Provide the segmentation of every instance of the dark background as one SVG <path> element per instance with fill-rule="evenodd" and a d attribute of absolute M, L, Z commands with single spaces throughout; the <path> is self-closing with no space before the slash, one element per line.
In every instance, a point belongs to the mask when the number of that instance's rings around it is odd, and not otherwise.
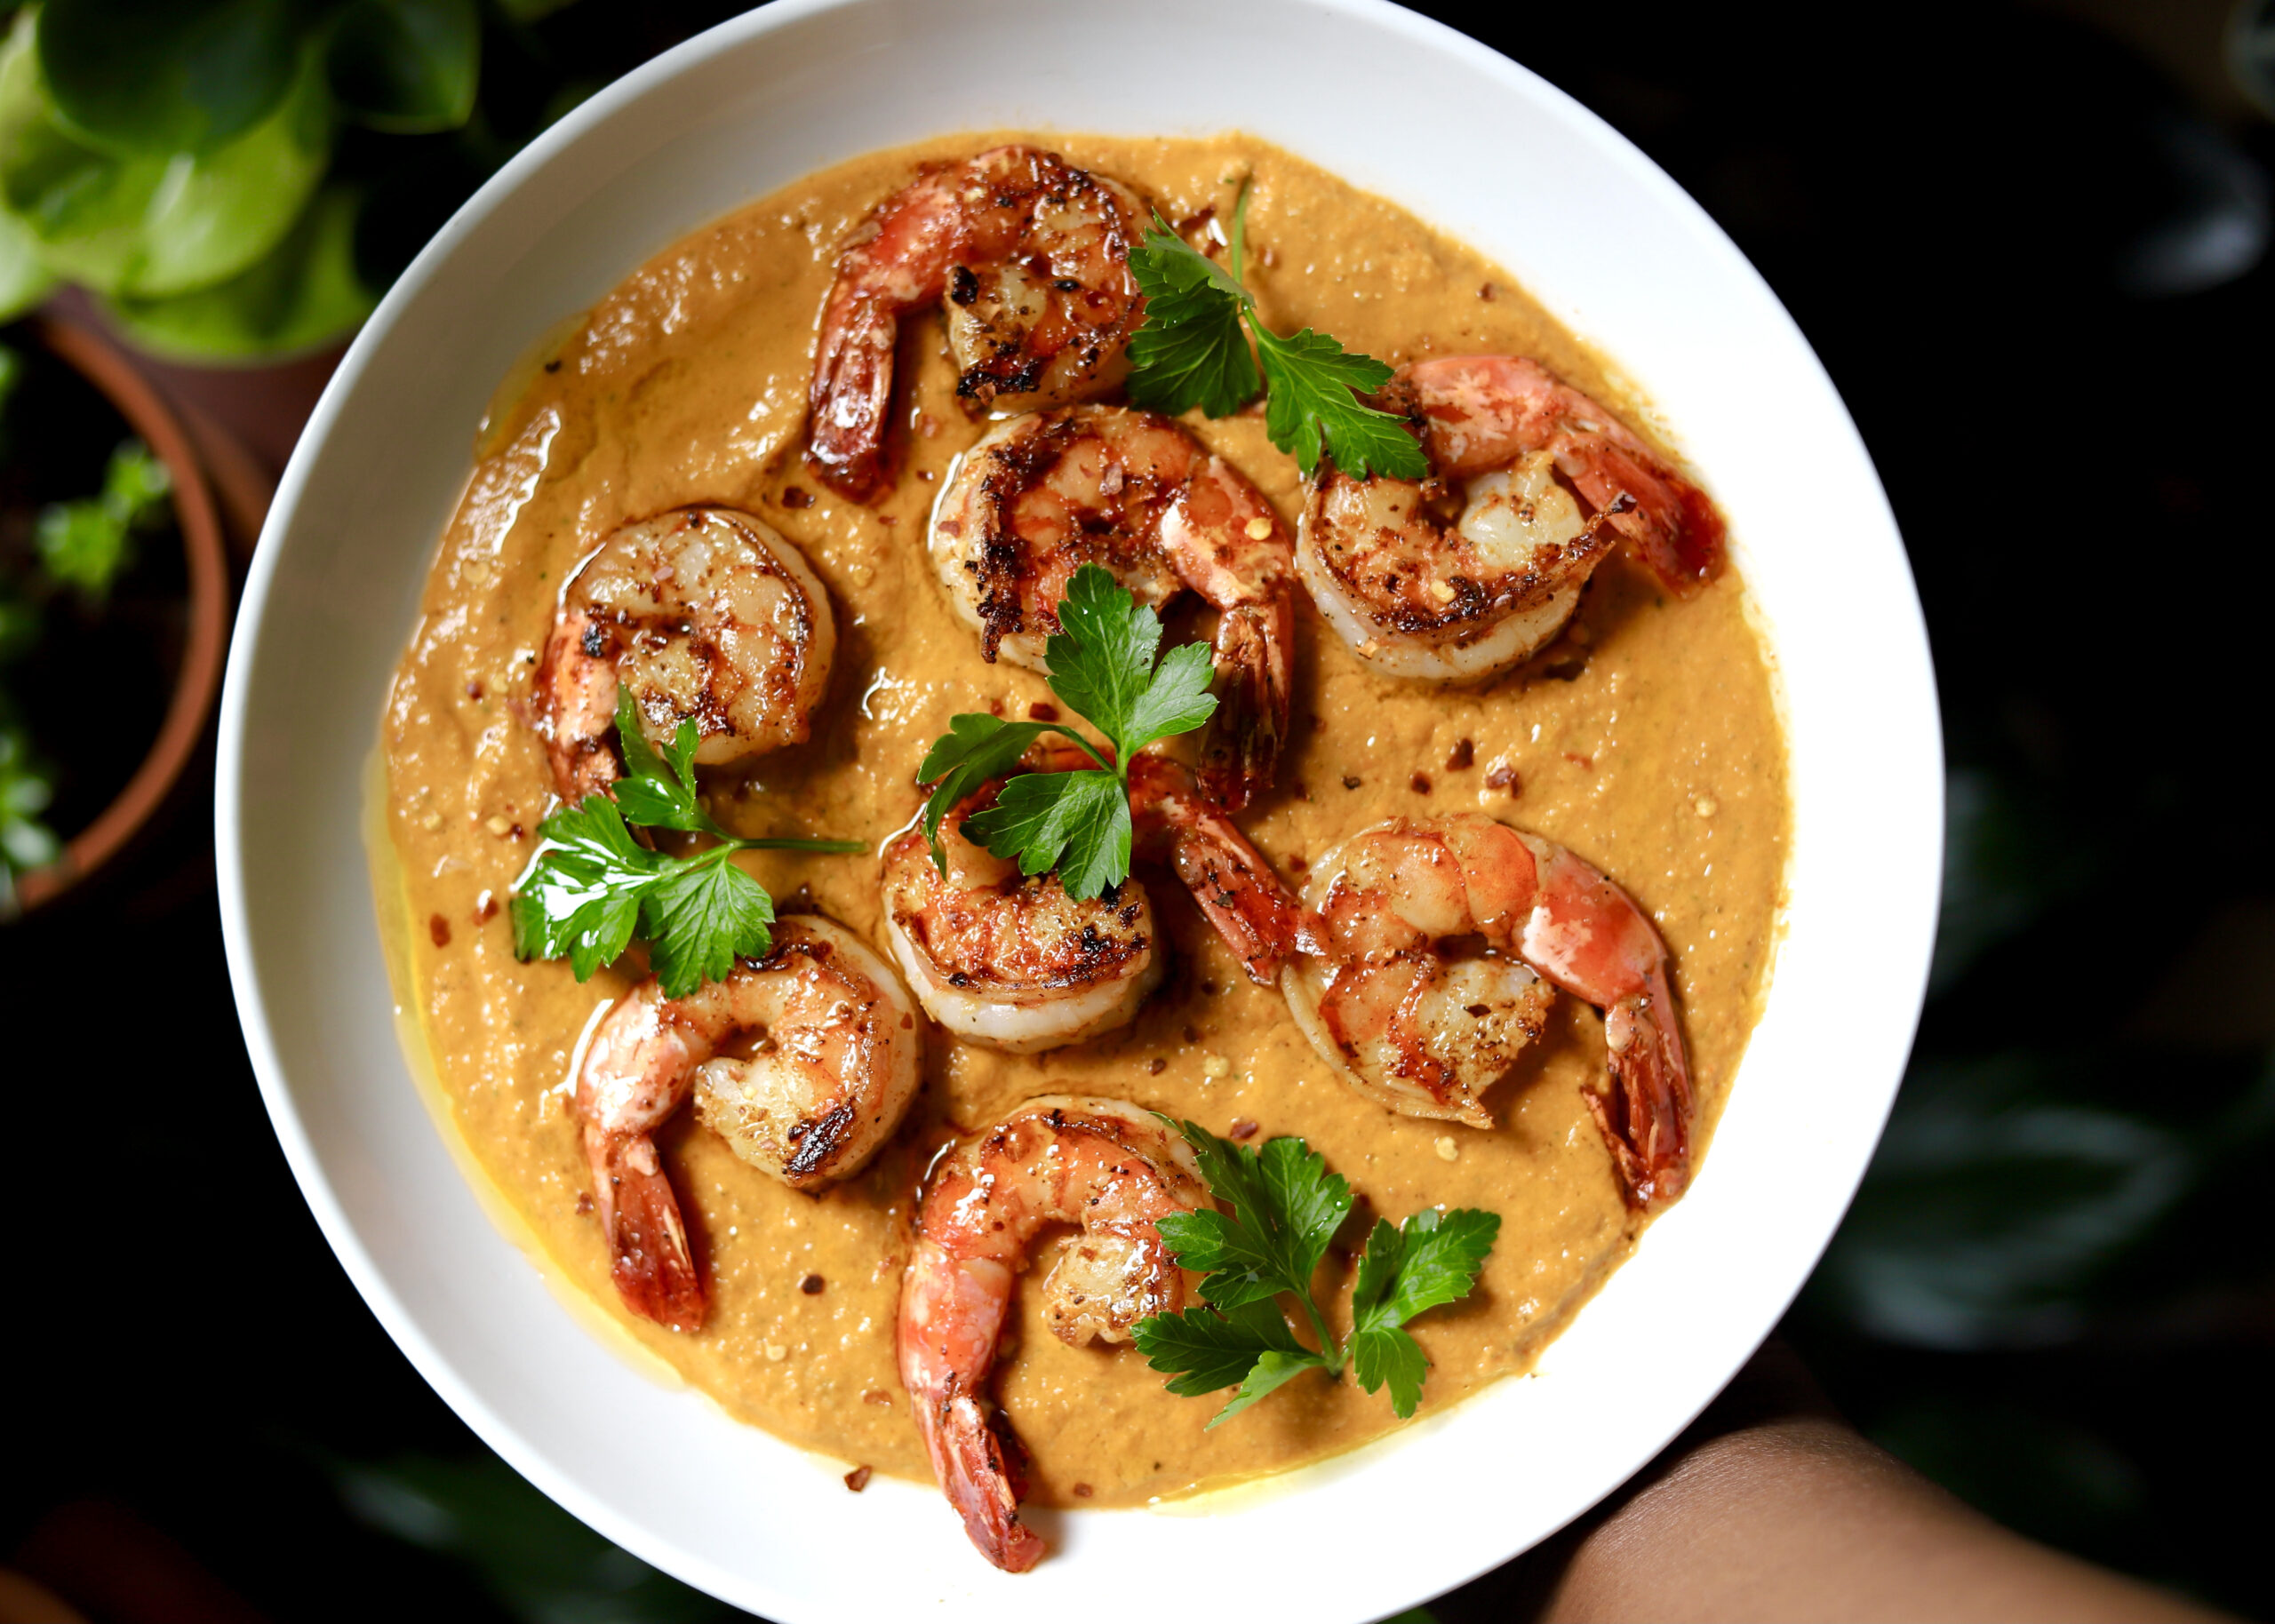
<path fill-rule="evenodd" d="M 1950 849 L 1935 979 L 1902 1102 L 1863 1195 L 1784 1330 L 1858 1426 L 1989 1513 L 2036 1537 L 2242 1612 L 2275 1615 L 2255 1477 L 2275 1445 L 2275 1282 L 2260 1172 L 2275 1141 L 2275 892 L 2253 765 L 2267 753 L 2269 179 L 2275 131 L 2222 61 L 2220 0 L 2074 0 L 2064 7 L 1826 7 L 1812 19 L 1720 7 L 1433 9 L 1567 89 L 1640 144 L 1725 226 L 1793 312 L 1854 412 L 1895 503 L 1925 602 L 1941 683 L 1951 771 Z M 220 954 L 211 853 L 210 752 L 132 858 L 52 910 L 0 930 L 0 979 L 12 1030 L 11 1366 L 0 1553 L 124 1617 L 122 1584 L 181 1618 L 664 1620 L 729 1616 L 581 1529 L 487 1453 L 397 1354 L 331 1257 L 280 1158 L 245 1062 Z M 552 53 L 552 73 L 599 83 L 730 9 L 584 1 L 485 57 L 484 103 L 511 106 L 517 53 Z M 405 258 L 495 158 L 438 138 L 377 258 Z M 1434 1605 L 1445 1624 L 1503 1614 L 1490 1580 Z M 1405 86 L 1382 86 L 1353 116 L 1396 119 Z"/>

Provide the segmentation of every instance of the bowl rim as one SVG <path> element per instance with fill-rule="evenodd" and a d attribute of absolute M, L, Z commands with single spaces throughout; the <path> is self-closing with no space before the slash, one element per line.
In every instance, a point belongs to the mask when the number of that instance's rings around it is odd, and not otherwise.
<path fill-rule="evenodd" d="M 320 448 L 407 306 L 435 280 L 462 243 L 529 180 L 586 133 L 715 55 L 820 15 L 893 5 L 896 0 L 778 0 L 683 41 L 596 92 L 515 155 L 453 214 L 389 290 L 351 345 L 308 421 L 277 490 L 246 585 L 223 684 L 215 805 L 217 873 L 230 976 L 255 1073 L 285 1157 L 328 1242 L 378 1319 L 422 1375 L 491 1448 L 558 1503 L 621 1547 L 711 1594 L 751 1606 L 752 1584 L 607 1505 L 475 1393 L 388 1282 L 331 1185 L 287 1083 L 259 978 L 246 904 L 242 786 L 253 670 L 284 548 L 279 544 L 300 507 Z M 1838 393 L 1784 304 L 1703 208 L 1627 139 L 1569 95 L 1510 58 L 1444 24 L 1384 0 L 1304 0 L 1306 6 L 1399 33 L 1501 80 L 1543 105 L 1675 211 L 1766 300 L 1838 405 Z M 1924 624 L 1907 568 L 1908 602 L 1896 608 L 1915 637 L 1929 706 L 1920 721 L 1934 754 L 1932 792 L 1941 804 L 1941 736 Z M 1935 909 L 1930 898 L 1908 985 L 1891 992 L 1889 1007 L 1903 1004 L 1906 1031 L 1914 1031 L 1927 982 Z M 1426 1596 L 1439 1594 L 1521 1553 L 1528 1542 L 1461 1570 L 1433 1572 Z M 1811 1254 L 1820 1255 L 1865 1168 L 1859 1157 L 1841 1198 L 1824 1214 Z M 1843 404 L 1840 426 L 1870 471 L 1870 458 Z M 1743 1355 L 1719 1369 L 1701 1408 L 1744 1362 Z M 1928 863 L 1940 865 L 1942 824 L 1926 834 Z M 1665 1428 L 1657 1448 L 1677 1435 L 1696 1410 Z M 1655 1450 L 1600 1486 L 1608 1493 Z M 776 1617 L 811 1617 L 802 1606 L 785 1604 Z M 1898 534 L 1872 476 L 1888 535 Z M 1882 1124 L 1895 1089 L 1892 1080 L 1878 1108 Z M 1783 1294 L 1787 1305 L 1806 1278 L 1806 1270 Z M 1592 1501 L 1581 1502 L 1564 1519 L 1580 1517 Z M 1785 973 L 1783 953 L 1768 987 Z"/>

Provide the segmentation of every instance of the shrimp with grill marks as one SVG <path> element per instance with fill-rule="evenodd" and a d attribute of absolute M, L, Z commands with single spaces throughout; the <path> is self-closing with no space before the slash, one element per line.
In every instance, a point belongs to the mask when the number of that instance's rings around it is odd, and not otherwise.
<path fill-rule="evenodd" d="M 541 727 L 557 792 L 570 802 L 605 790 L 623 773 L 616 739 L 619 683 L 629 686 L 647 742 L 661 748 L 689 719 L 698 728 L 698 765 L 725 767 L 806 739 L 826 686 L 836 642 L 827 593 L 796 548 L 762 521 L 735 509 L 704 505 L 678 510 L 615 530 L 588 558 L 564 589 L 536 681 Z"/>
<path fill-rule="evenodd" d="M 1041 1286 L 1051 1333 L 1070 1345 L 1128 1342 L 1138 1320 L 1183 1307 L 1184 1278 L 1157 1228 L 1163 1216 L 1201 1209 L 1209 1200 L 1189 1146 L 1151 1115 L 1119 1100 L 1053 1095 L 1027 1102 L 991 1128 L 947 1150 L 932 1170 L 918 1215 L 916 1241 L 902 1289 L 898 1324 L 898 1364 L 935 1474 L 976 1548 L 999 1569 L 1024 1572 L 1045 1554 L 1045 1543 L 1018 1516 L 1025 1488 L 1022 1450 L 988 1394 L 991 1374 L 1018 1278 L 1037 1238 L 1051 1225 L 1080 1229 Z"/>
<path fill-rule="evenodd" d="M 1712 501 L 1599 404 L 1529 359 L 1504 355 L 1431 359 L 1400 369 L 1375 403 L 1407 416 L 1419 434 L 1433 474 L 1425 483 L 1384 476 L 1353 480 L 1324 462 L 1313 480 L 1298 524 L 1297 566 L 1322 615 L 1361 657 L 1391 675 L 1448 681 L 1483 680 L 1532 657 L 1559 633 L 1577 607 L 1585 584 L 1615 543 L 1623 539 L 1660 581 L 1681 596 L 1694 592 L 1720 568 L 1725 525 Z"/>
<path fill-rule="evenodd" d="M 685 999 L 667 999 L 652 976 L 613 1006 L 594 1033 L 578 1071 L 574 1099 L 615 1282 L 628 1310 L 676 1330 L 700 1326 L 708 1306 L 678 1199 L 664 1170 L 652 1135 L 694 1095 L 698 1118 L 749 1165 L 796 1190 L 816 1189 L 855 1174 L 892 1134 L 916 1094 L 922 1041 L 915 1003 L 890 965 L 847 927 L 817 913 L 779 918 L 766 957 L 739 961 L 724 981 L 706 983 Z"/>
<path fill-rule="evenodd" d="M 1427 819 L 1393 818 L 1359 832 L 1314 865 L 1306 888 L 1302 952 L 1281 977 L 1291 1011 L 1321 1057 L 1357 1092 L 1405 1115 L 1493 1126 L 1478 1095 L 1502 1077 L 1542 1030 L 1555 986 L 1603 1011 L 1610 1086 L 1585 1095 L 1630 1204 L 1641 1209 L 1678 1197 L 1688 1182 L 1694 1098 L 1664 943 L 1648 918 L 1620 887 L 1563 847 L 1476 813 Z"/>
<path fill-rule="evenodd" d="M 970 410 L 1017 412 L 1082 398 L 1117 387 L 1127 371 L 1125 347 L 1142 314 L 1144 300 L 1128 266 L 1130 246 L 1141 239 L 1148 206 L 1130 187 L 1029 145 L 1009 145 L 984 151 L 963 163 L 928 165 L 853 230 L 841 251 L 836 279 L 822 309 L 810 393 L 809 465 L 824 483 L 852 501 L 874 501 L 890 484 L 886 443 L 899 323 L 934 306 L 945 311 L 949 349 L 959 372 L 958 394 Z"/>
<path fill-rule="evenodd" d="M 980 635 L 983 657 L 1047 672 L 1047 639 L 1060 629 L 1055 613 L 1078 569 L 1102 565 L 1138 602 L 1157 609 L 1189 589 L 1218 612 L 1215 652 L 1218 705 L 1203 741 L 1201 776 L 1212 800 L 1235 811 L 1272 784 L 1290 720 L 1295 586 L 1294 542 L 1272 506 L 1244 475 L 1201 446 L 1180 423 L 1158 414 L 1118 407 L 1077 406 L 1015 418 L 994 427 L 960 459 L 933 509 L 930 548 L 953 609 Z"/>

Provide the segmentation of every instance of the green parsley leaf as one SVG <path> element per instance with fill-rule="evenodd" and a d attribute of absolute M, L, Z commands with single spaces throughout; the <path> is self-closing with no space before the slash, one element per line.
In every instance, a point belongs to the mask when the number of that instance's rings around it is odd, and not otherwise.
<path fill-rule="evenodd" d="M 1274 446 L 1294 456 L 1308 478 L 1325 453 L 1345 474 L 1363 479 L 1379 474 L 1417 482 L 1429 476 L 1428 461 L 1405 420 L 1367 405 L 1357 396 L 1380 389 L 1393 374 L 1388 364 L 1346 350 L 1335 338 L 1308 328 L 1283 338 L 1260 322 L 1254 298 L 1241 283 L 1248 189 L 1244 184 L 1233 211 L 1230 271 L 1185 243 L 1158 214 L 1129 263 L 1146 298 L 1145 318 L 1130 342 L 1129 394 L 1138 406 L 1175 414 L 1198 408 L 1212 418 L 1231 415 L 1264 388 L 1267 398 L 1266 431 Z"/>
<path fill-rule="evenodd" d="M 1231 415 L 1254 397 L 1263 385 L 1240 324 L 1249 299 L 1237 279 L 1191 248 L 1157 213 L 1141 244 L 1130 252 L 1130 268 L 1146 300 L 1145 319 L 1129 343 L 1130 398 L 1138 407 L 1176 414 L 1197 406 L 1213 418 Z"/>
<path fill-rule="evenodd" d="M 668 998 L 685 997 L 705 981 L 722 981 L 731 972 L 736 957 L 762 958 L 771 948 L 770 926 L 775 917 L 771 897 L 755 880 L 722 855 L 707 863 L 700 859 L 660 877 L 643 892 L 640 902 L 641 930 L 649 942 L 651 964 Z M 705 854 L 706 858 L 733 849 L 722 846 Z"/>
<path fill-rule="evenodd" d="M 946 872 L 938 829 L 951 809 L 988 781 L 1007 774 L 1036 740 L 1050 733 L 1070 739 L 1098 765 L 1092 770 L 1018 774 L 1005 780 L 994 804 L 962 822 L 962 832 L 998 856 L 1016 859 L 1029 876 L 1057 870 L 1068 895 L 1081 901 L 1095 897 L 1128 877 L 1133 843 L 1127 764 L 1146 744 L 1201 728 L 1216 709 L 1211 655 L 1205 644 L 1187 644 L 1157 658 L 1162 633 L 1159 617 L 1093 563 L 1077 569 L 1057 611 L 1061 628 L 1046 643 L 1050 688 L 1061 702 L 1106 736 L 1106 749 L 1070 728 L 1051 723 L 1008 721 L 983 713 L 952 716 L 949 733 L 936 739 L 919 770 L 920 781 L 934 783 L 922 816 L 936 866 Z"/>
<path fill-rule="evenodd" d="M 968 837 L 980 840 L 994 856 L 1018 858 L 1023 873 L 1034 874 L 1057 869 L 1070 896 L 1095 897 L 1130 872 L 1133 828 L 1126 788 L 1112 770 L 1089 769 L 1076 772 L 1021 774 L 1006 781 L 994 805 L 967 820 L 962 827 Z"/>
<path fill-rule="evenodd" d="M 1337 1345 L 1313 1288 L 1313 1278 L 1353 1204 L 1349 1185 L 1299 1139 L 1278 1137 L 1252 1151 L 1194 1125 L 1160 1118 L 1185 1136 L 1213 1194 L 1233 1211 L 1208 1209 L 1163 1217 L 1159 1230 L 1181 1266 L 1203 1273 L 1201 1306 L 1138 1322 L 1136 1341 L 1154 1369 L 1173 1374 L 1169 1391 L 1192 1397 L 1239 1384 L 1234 1398 L 1208 1423 L 1212 1429 L 1308 1368 L 1337 1376 L 1346 1365 L 1369 1394 L 1388 1384 L 1396 1415 L 1409 1419 L 1418 1405 L 1428 1361 L 1403 1324 L 1422 1311 L 1467 1296 L 1500 1228 L 1497 1215 L 1473 1209 L 1419 1211 L 1401 1226 L 1377 1221 L 1353 1283 L 1351 1334 Z M 1284 1295 L 1295 1295 L 1318 1339 L 1316 1350 L 1297 1341 L 1279 1305 Z"/>
<path fill-rule="evenodd" d="M 1465 1207 L 1442 1214 L 1427 1208 L 1409 1217 L 1402 1227 L 1378 1219 L 1362 1254 L 1352 1296 L 1354 1374 L 1367 1392 L 1376 1392 L 1386 1381 L 1391 1386 L 1394 1412 L 1402 1419 L 1410 1417 L 1418 1404 L 1426 1360 L 1403 1324 L 1425 1310 L 1466 1297 L 1500 1228 L 1499 1215 Z"/>
<path fill-rule="evenodd" d="M 1391 367 L 1371 357 L 1346 352 L 1336 339 L 1307 328 L 1285 339 L 1254 323 L 1258 355 L 1268 386 L 1266 430 L 1274 445 L 1294 456 L 1307 478 L 1314 472 L 1324 450 L 1343 474 L 1360 480 L 1379 474 L 1412 481 L 1426 480 L 1431 470 L 1419 443 L 1402 418 L 1363 404 L 1355 395 L 1381 388 L 1393 374 Z"/>
<path fill-rule="evenodd" d="M 516 886 L 508 908 L 518 959 L 567 959 L 579 983 L 623 955 L 636 934 L 648 941 L 651 966 L 667 998 L 682 998 L 730 974 L 738 957 L 762 957 L 771 949 L 772 899 L 756 880 L 730 861 L 735 851 L 771 848 L 845 854 L 863 849 L 862 842 L 786 837 L 745 840 L 729 835 L 705 812 L 696 793 L 693 760 L 699 736 L 692 721 L 682 721 L 671 743 L 659 752 L 645 739 L 629 689 L 620 684 L 617 714 L 626 774 L 605 793 L 555 810 L 539 826 L 540 843 Z M 709 834 L 719 843 L 687 856 L 674 856 L 641 844 L 631 831 L 633 826 Z"/>
<path fill-rule="evenodd" d="M 1202 1294 L 1219 1308 L 1286 1293 L 1308 1297 L 1313 1274 L 1353 1205 L 1348 1182 L 1326 1170 L 1324 1158 L 1297 1138 L 1278 1137 L 1253 1151 L 1186 1121 L 1176 1125 L 1193 1150 L 1213 1194 L 1234 1207 L 1231 1217 L 1211 1210 L 1162 1218 L 1161 1233 L 1185 1267 L 1209 1272 Z"/>
<path fill-rule="evenodd" d="M 619 684 L 617 718 L 621 752 L 627 773 L 614 787 L 615 801 L 627 821 L 645 827 L 723 834 L 703 810 L 695 792 L 692 763 L 700 736 L 693 720 L 682 718 L 672 744 L 660 753 L 646 739 L 638 710 L 628 686 Z"/>

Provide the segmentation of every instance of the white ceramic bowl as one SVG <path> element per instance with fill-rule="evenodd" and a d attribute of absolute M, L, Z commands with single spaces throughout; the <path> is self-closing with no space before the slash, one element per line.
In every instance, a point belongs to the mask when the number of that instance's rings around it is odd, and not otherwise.
<path fill-rule="evenodd" d="M 1374 0 L 1154 0 L 1141 9 L 1039 0 L 786 0 L 687 43 L 591 100 L 522 154 L 463 208 L 387 297 L 327 390 L 285 475 L 244 597 L 224 695 L 216 822 L 225 938 L 247 1043 L 281 1142 L 319 1222 L 372 1310 L 427 1380 L 516 1469 L 609 1538 L 691 1583 L 778 1620 L 1149 1617 L 1169 1586 L 1221 1597 L 1256 1588 L 1293 1617 L 1363 1621 L 1423 1600 L 1523 1550 L 1613 1489 L 1694 1417 L 1770 1329 L 1812 1267 L 1864 1170 L 1901 1071 L 1923 985 L 1937 894 L 1942 796 L 1933 676 L 1906 560 L 1866 452 L 1810 349 L 1756 274 L 1696 204 L 1614 131 L 1525 69 L 1441 27 Z M 359 829 L 359 778 L 437 537 L 465 483 L 475 425 L 507 366 L 553 322 L 595 302 L 647 255 L 707 219 L 836 160 L 946 131 L 1008 126 L 1174 134 L 1244 127 L 1397 200 L 1497 259 L 1641 384 L 1728 510 L 1788 696 L 1795 818 L 1789 922 L 1770 999 L 1699 1179 L 1526 1381 L 1512 1381 L 1281 1485 L 1185 1509 L 1067 1515 L 1042 1567 L 1015 1579 L 986 1567 L 934 1491 L 881 1478 L 856 1499 L 826 1462 L 730 1421 L 703 1397 L 647 1381 L 587 1333 L 483 1213 L 416 1091 L 399 1052 Z"/>

